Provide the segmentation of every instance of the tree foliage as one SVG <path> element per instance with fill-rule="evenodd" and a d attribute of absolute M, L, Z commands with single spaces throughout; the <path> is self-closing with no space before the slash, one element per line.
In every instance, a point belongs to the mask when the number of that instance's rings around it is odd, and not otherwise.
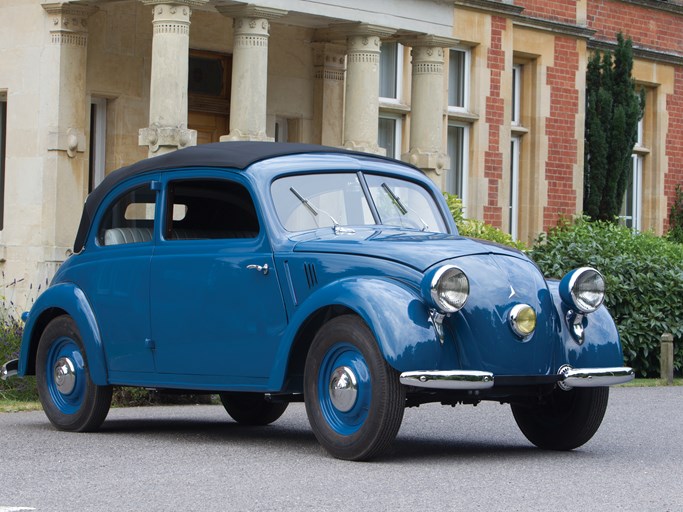
<path fill-rule="evenodd" d="M 596 51 L 589 61 L 587 68 L 584 173 L 584 213 L 593 219 L 613 221 L 619 213 L 626 189 L 630 182 L 631 156 L 638 134 L 638 123 L 642 116 L 644 105 L 644 93 L 637 94 L 632 76 L 633 60 L 632 42 L 620 33 L 617 36 L 617 47 L 613 53 Z"/>

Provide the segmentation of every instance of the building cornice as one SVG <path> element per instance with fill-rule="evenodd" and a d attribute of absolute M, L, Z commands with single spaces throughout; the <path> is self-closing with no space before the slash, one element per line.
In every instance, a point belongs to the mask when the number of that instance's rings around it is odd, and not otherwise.
<path fill-rule="evenodd" d="M 683 5 L 660 0 L 618 0 L 624 3 L 631 4 L 641 6 L 650 9 L 663 11 L 679 15 L 683 15 Z"/>
<path fill-rule="evenodd" d="M 683 55 L 667 53 L 641 47 L 633 46 L 633 54 L 635 58 L 640 58 L 645 60 L 659 62 L 679 66 L 683 65 Z M 617 49 L 617 43 L 593 39 L 588 42 L 588 48 L 592 50 L 613 51 Z"/>
<path fill-rule="evenodd" d="M 455 6 L 460 6 L 492 14 L 503 15 L 518 15 L 525 9 L 519 6 L 494 0 L 455 0 L 454 2 Z"/>

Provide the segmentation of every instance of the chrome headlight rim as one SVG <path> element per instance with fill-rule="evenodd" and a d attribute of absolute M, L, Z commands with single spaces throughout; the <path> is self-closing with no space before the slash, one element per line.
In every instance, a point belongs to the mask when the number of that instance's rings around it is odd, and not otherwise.
<path fill-rule="evenodd" d="M 564 302 L 570 307 L 582 314 L 589 314 L 600 308 L 604 302 L 605 296 L 605 280 L 603 275 L 597 270 L 591 267 L 580 267 L 565 275 L 560 284 L 560 295 Z M 601 288 L 598 302 L 585 300 L 581 295 L 581 291 L 577 289 L 577 284 L 586 279 L 589 276 L 597 277 L 601 282 Z"/>
<path fill-rule="evenodd" d="M 454 265 L 448 264 L 440 267 L 426 275 L 423 284 L 423 293 L 432 307 L 443 314 L 449 314 L 454 313 L 462 309 L 466 303 L 470 293 L 469 280 L 464 271 L 460 268 Z M 443 297 L 443 285 L 446 279 L 450 279 L 454 273 L 462 277 L 464 280 L 465 285 L 463 289 L 457 291 L 457 293 L 463 294 L 464 298 L 456 303 L 450 302 Z"/>

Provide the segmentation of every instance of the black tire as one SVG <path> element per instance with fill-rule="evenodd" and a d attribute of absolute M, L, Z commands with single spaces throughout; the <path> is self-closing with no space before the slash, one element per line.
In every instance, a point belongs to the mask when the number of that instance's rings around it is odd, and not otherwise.
<path fill-rule="evenodd" d="M 261 425 L 267 425 L 279 419 L 288 407 L 288 402 L 272 401 L 266 398 L 264 394 L 254 393 L 220 393 L 219 396 L 222 404 L 229 415 L 237 422 L 241 424 L 254 426 Z"/>
<path fill-rule="evenodd" d="M 346 460 L 368 460 L 378 456 L 387 450 L 399 431 L 405 407 L 405 388 L 400 384 L 398 373 L 386 363 L 370 330 L 360 318 L 354 315 L 344 315 L 331 320 L 318 331 L 309 350 L 306 362 L 304 378 L 304 396 L 307 414 L 313 431 L 320 444 L 334 457 Z M 343 385 L 333 393 L 329 391 L 333 381 Z M 355 380 L 356 392 L 351 387 L 341 388 Z"/>
<path fill-rule="evenodd" d="M 512 404 L 511 408 L 515 419 L 520 429 L 530 442 L 542 449 L 567 451 L 581 446 L 590 440 L 597 431 L 603 419 L 607 407 L 609 391 L 608 387 L 578 388 L 567 391 L 556 389 L 544 405 L 531 406 L 519 404 Z"/>
<path fill-rule="evenodd" d="M 46 415 L 52 424 L 59 430 L 83 432 L 96 431 L 101 425 L 109 411 L 112 395 L 112 386 L 95 386 L 89 375 L 87 355 L 77 326 L 71 317 L 64 315 L 52 320 L 45 329 L 39 341 L 36 358 L 36 379 L 39 396 Z M 58 375 L 58 367 L 63 370 Z"/>

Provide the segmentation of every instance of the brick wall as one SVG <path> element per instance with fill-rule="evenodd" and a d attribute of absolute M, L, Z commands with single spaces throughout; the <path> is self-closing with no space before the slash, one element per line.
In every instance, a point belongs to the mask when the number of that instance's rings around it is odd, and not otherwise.
<path fill-rule="evenodd" d="M 668 158 L 668 168 L 664 176 L 664 189 L 667 200 L 667 210 L 664 225 L 664 230 L 668 230 L 668 217 L 675 195 L 675 189 L 677 184 L 683 184 L 683 68 L 678 68 L 675 72 L 674 94 L 667 95 L 667 110 L 669 114 L 669 122 L 668 131 L 666 139 L 666 154 Z"/>
<path fill-rule="evenodd" d="M 669 12 L 657 10 L 617 1 L 605 0 L 590 0 L 588 4 L 587 21 L 588 27 L 597 31 L 593 38 L 612 42 L 616 42 L 616 33 L 621 31 L 626 37 L 630 37 L 633 41 L 635 46 L 676 53 L 683 55 L 683 16 Z"/>
<path fill-rule="evenodd" d="M 576 78 L 579 68 L 579 56 L 576 39 L 557 36 L 555 40 L 554 57 L 554 66 L 547 69 L 547 84 L 550 89 L 550 115 L 546 121 L 546 134 L 548 138 L 548 159 L 546 163 L 545 172 L 548 188 L 548 203 L 544 210 L 543 229 L 547 230 L 556 224 L 559 216 L 570 216 L 576 213 L 577 192 L 573 183 L 574 167 L 579 157 L 576 136 L 576 119 L 579 112 L 579 92 L 576 88 Z"/>
<path fill-rule="evenodd" d="M 527 16 L 545 19 L 560 22 L 572 24 L 576 23 L 576 0 L 516 0 L 514 4 L 525 8 L 523 14 Z"/>
<path fill-rule="evenodd" d="M 501 94 L 501 80 L 502 74 L 505 70 L 505 52 L 502 46 L 502 39 L 506 26 L 506 19 L 502 17 L 492 17 L 491 24 L 491 40 L 487 55 L 487 68 L 490 72 L 490 89 L 486 101 L 486 110 L 485 119 L 489 129 L 487 150 L 484 155 L 484 175 L 488 182 L 488 200 L 484 208 L 484 221 L 496 227 L 502 227 L 502 210 L 498 200 L 499 194 L 499 188 L 503 175 L 503 155 L 501 151 L 500 136 L 504 121 L 504 100 Z"/>

